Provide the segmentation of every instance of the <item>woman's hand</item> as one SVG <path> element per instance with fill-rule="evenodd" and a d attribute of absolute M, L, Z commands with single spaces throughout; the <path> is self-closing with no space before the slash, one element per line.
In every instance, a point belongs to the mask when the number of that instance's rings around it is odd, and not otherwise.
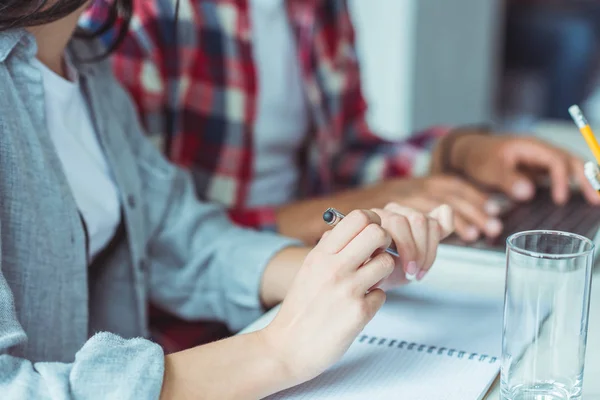
<path fill-rule="evenodd" d="M 444 204 L 434 209 L 427 215 L 416 210 L 394 203 L 390 203 L 383 209 L 373 209 L 381 218 L 383 228 L 390 234 L 401 258 L 393 258 L 397 265 L 393 273 L 382 282 L 385 288 L 402 284 L 407 282 L 406 274 L 420 281 L 430 269 L 435 259 L 439 243 L 454 231 L 454 214 L 450 206 Z"/>
<path fill-rule="evenodd" d="M 429 217 L 395 205 L 388 205 L 385 209 L 373 211 L 353 211 L 332 230 L 325 233 L 317 245 L 310 253 L 298 272 L 287 296 L 273 322 L 260 333 L 270 353 L 279 359 L 292 385 L 312 379 L 341 358 L 355 338 L 385 302 L 385 292 L 376 286 L 387 280 L 389 284 L 406 282 L 403 267 L 413 262 L 425 272 L 431 266 L 440 239 L 447 235 L 452 228 L 452 216 L 449 207 L 444 207 L 435 211 Z M 396 245 L 398 252 L 407 256 L 399 261 L 384 251 L 393 241 Z"/>
<path fill-rule="evenodd" d="M 460 177 L 451 175 L 433 175 L 425 178 L 413 179 L 396 179 L 384 182 L 378 186 L 383 191 L 388 193 L 388 197 L 403 206 L 408 207 L 424 213 L 430 212 L 441 205 L 446 204 L 452 208 L 454 217 L 454 225 L 457 234 L 463 241 L 472 242 L 482 236 L 491 237 L 498 237 L 502 232 L 503 226 L 499 217 L 502 208 L 492 200 L 489 195 Z"/>

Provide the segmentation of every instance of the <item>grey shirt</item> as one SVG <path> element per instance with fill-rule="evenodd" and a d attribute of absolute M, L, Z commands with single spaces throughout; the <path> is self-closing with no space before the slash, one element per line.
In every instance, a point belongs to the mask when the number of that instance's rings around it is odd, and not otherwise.
<path fill-rule="evenodd" d="M 41 74 L 32 61 L 37 51 L 34 38 L 22 29 L 0 33 L 0 399 L 86 399 L 90 398 L 141 399 L 158 398 L 163 377 L 163 354 L 159 346 L 143 338 L 148 335 L 146 310 L 148 300 L 185 319 L 214 319 L 227 322 L 232 330 L 240 329 L 260 315 L 259 286 L 264 268 L 274 253 L 296 242 L 274 235 L 234 227 L 220 207 L 198 202 L 190 177 L 167 162 L 142 133 L 132 102 L 113 78 L 108 62 L 82 63 L 103 51 L 94 43 L 75 40 L 70 46 L 70 54 L 82 79 L 81 83 L 98 136 L 121 195 L 126 237 L 99 267 L 89 271 L 84 232 L 74 199 L 46 128 Z"/>

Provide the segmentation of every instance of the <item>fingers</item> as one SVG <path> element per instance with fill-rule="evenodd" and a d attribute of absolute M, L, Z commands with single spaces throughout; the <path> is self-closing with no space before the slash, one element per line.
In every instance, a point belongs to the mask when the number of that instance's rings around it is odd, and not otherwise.
<path fill-rule="evenodd" d="M 536 139 L 518 139 L 508 142 L 508 146 L 505 150 L 510 168 L 505 171 L 503 189 L 517 200 L 527 199 L 533 197 L 534 193 L 533 183 L 517 172 L 518 167 L 540 167 L 547 170 L 552 183 L 552 192 L 553 200 L 559 204 L 563 204 L 568 200 L 569 194 L 569 180 L 570 158 L 567 153 L 548 144 L 542 142 Z"/>
<path fill-rule="evenodd" d="M 390 275 L 386 278 L 374 286 L 386 290 L 398 287 L 404 284 L 409 283 L 409 280 L 405 272 L 402 268 L 396 267 Z M 416 277 L 413 278 L 416 279 Z"/>
<path fill-rule="evenodd" d="M 336 227 L 329 232 L 326 237 L 324 235 L 315 248 L 326 253 L 333 254 L 339 253 L 343 249 L 370 224 L 381 225 L 381 219 L 377 214 L 369 210 L 355 210 L 350 213 L 338 223 Z"/>
<path fill-rule="evenodd" d="M 374 289 L 365 296 L 364 301 L 365 312 L 367 320 L 366 322 L 370 321 L 377 312 L 384 304 L 386 299 L 386 295 L 384 291 L 380 289 Z"/>
<path fill-rule="evenodd" d="M 477 240 L 482 232 L 489 236 L 495 237 L 501 233 L 503 228 L 500 220 L 493 218 L 490 214 L 498 214 L 499 207 L 494 204 L 492 212 L 488 211 L 490 207 L 491 201 L 480 203 L 481 207 L 478 207 L 467 200 L 451 193 L 441 192 L 434 195 L 435 199 L 422 196 L 414 197 L 402 203 L 421 211 L 427 212 L 440 206 L 440 204 L 446 204 L 446 210 L 452 214 L 452 221 L 446 221 L 444 227 L 444 231 L 441 236 L 443 238 L 447 237 L 448 233 L 455 231 L 461 239 L 469 242 Z"/>
<path fill-rule="evenodd" d="M 402 204 L 423 212 L 429 212 L 438 208 L 442 204 L 446 203 L 445 209 L 452 215 L 451 221 L 444 220 L 444 228 L 445 232 L 442 232 L 442 238 L 447 237 L 448 233 L 456 231 L 457 235 L 463 240 L 469 242 L 477 240 L 479 238 L 481 231 L 480 227 L 482 223 L 477 224 L 472 221 L 472 216 L 468 210 L 475 206 L 461 207 L 453 204 L 452 200 L 459 197 L 444 192 L 440 192 L 431 197 L 421 196 L 415 196 L 405 200 L 403 199 Z M 465 200 L 459 200 L 462 204 Z M 483 210 L 479 210 L 479 213 L 483 213 Z"/>
<path fill-rule="evenodd" d="M 589 203 L 595 205 L 600 205 L 600 195 L 592 186 L 589 182 L 585 175 L 584 170 L 584 163 L 576 157 L 572 157 L 571 164 L 571 168 L 572 174 L 578 184 L 582 194 Z"/>
<path fill-rule="evenodd" d="M 442 188 L 444 193 L 449 193 L 457 195 L 480 210 L 484 210 L 490 207 L 490 200 L 488 195 L 471 184 L 460 178 L 444 176 L 436 180 Z M 438 193 L 442 192 L 436 188 L 432 188 L 432 194 Z M 446 201 L 442 201 L 442 203 L 446 203 Z"/>
<path fill-rule="evenodd" d="M 466 241 L 474 241 L 478 239 L 480 233 L 484 233 L 486 236 L 495 237 L 501 234 L 503 228 L 500 220 L 494 217 L 500 214 L 500 208 L 488 195 L 469 183 L 459 178 L 443 176 L 435 180 L 440 189 L 431 192 L 432 196 L 438 199 L 440 203 L 444 203 L 450 205 L 455 214 L 456 230 L 459 236 Z"/>
<path fill-rule="evenodd" d="M 440 239 L 444 239 L 451 235 L 455 231 L 454 222 L 454 212 L 450 206 L 446 204 L 442 204 L 442 205 L 432 210 L 429 214 L 430 217 L 436 219 L 440 225 L 441 229 L 440 235 Z"/>
<path fill-rule="evenodd" d="M 519 201 L 527 201 L 532 199 L 535 194 L 535 183 L 527 176 L 511 169 L 507 169 L 502 174 L 502 178 L 500 181 L 499 188 L 514 200 Z"/>
<path fill-rule="evenodd" d="M 469 224 L 464 233 L 469 239 L 477 239 L 479 232 L 483 232 L 486 236 L 495 237 L 501 233 L 503 228 L 501 221 L 488 215 L 483 208 L 480 208 L 459 196 L 455 195 L 450 195 L 447 199 L 448 204 L 453 208 L 456 214 L 460 216 L 463 220 Z"/>
<path fill-rule="evenodd" d="M 427 217 L 419 213 L 414 213 L 407 216 L 407 217 L 415 244 L 417 248 L 417 258 L 414 260 L 417 264 L 419 271 L 416 276 L 418 277 L 420 272 L 423 271 L 424 265 L 427 258 L 428 246 L 428 240 L 429 236 L 428 231 L 428 221 Z"/>
<path fill-rule="evenodd" d="M 549 171 L 552 184 L 552 196 L 555 203 L 560 204 L 565 204 L 568 200 L 570 192 L 570 185 L 569 162 L 566 156 L 562 156 L 556 163 L 552 163 Z"/>
<path fill-rule="evenodd" d="M 416 274 L 417 279 L 421 279 L 429 269 L 435 258 L 438 245 L 440 238 L 441 227 L 437 220 L 428 217 L 414 210 L 392 203 L 386 206 L 384 211 L 391 211 L 406 218 L 405 222 L 398 220 L 399 226 L 389 228 L 393 238 L 396 243 L 399 254 L 405 259 L 409 261 L 405 268 L 406 273 L 410 275 L 415 275 L 414 266 L 411 261 L 415 262 L 418 270 Z M 411 251 L 416 248 L 416 256 L 409 260 L 404 251 L 404 246 Z M 410 228 L 413 243 L 405 243 L 409 237 L 407 232 Z M 405 226 L 408 221 L 409 229 Z M 384 218 L 384 223 L 389 218 Z M 430 230 L 436 230 L 432 234 Z"/>
<path fill-rule="evenodd" d="M 374 210 L 382 217 L 382 225 L 384 229 L 389 232 L 399 254 L 402 262 L 404 271 L 410 275 L 416 275 L 418 271 L 418 265 L 419 251 L 408 220 L 406 215 L 399 213 L 418 213 L 418 212 L 398 205 L 390 206 L 385 209 L 380 209 Z M 392 208 L 396 206 L 396 213 Z"/>
<path fill-rule="evenodd" d="M 355 281 L 357 285 L 357 289 L 360 293 L 364 294 L 382 281 L 390 276 L 394 270 L 396 260 L 388 253 L 383 252 L 378 254 L 357 270 Z"/>
<path fill-rule="evenodd" d="M 437 199 L 423 195 L 416 195 L 402 200 L 402 205 L 424 213 L 428 213 L 436 209 L 441 206 L 443 202 L 441 202 Z"/>
<path fill-rule="evenodd" d="M 401 200 L 402 204 L 409 207 L 424 213 L 429 213 L 429 216 L 439 221 L 442 229 L 441 234 L 442 238 L 445 238 L 455 231 L 455 224 L 454 219 L 456 214 L 453 210 L 451 206 L 435 199 L 423 196 L 416 196 Z"/>
<path fill-rule="evenodd" d="M 350 268 L 357 269 L 379 249 L 385 249 L 391 245 L 392 239 L 389 233 L 382 227 L 374 223 L 371 223 L 364 228 L 355 238 L 348 243 L 344 249 L 339 252 L 339 255 L 342 256 L 345 261 L 344 263 Z"/>
<path fill-rule="evenodd" d="M 440 239 L 440 234 L 441 230 L 439 224 L 436 220 L 432 219 L 428 219 L 429 229 L 428 228 L 427 251 L 424 263 L 422 267 L 420 272 L 416 275 L 417 280 L 421 280 L 430 269 L 433 264 L 435 260 Z"/>
<path fill-rule="evenodd" d="M 473 242 L 477 240 L 480 236 L 480 231 L 472 224 L 461 215 L 455 212 L 454 223 L 456 232 L 460 239 L 466 242 Z"/>

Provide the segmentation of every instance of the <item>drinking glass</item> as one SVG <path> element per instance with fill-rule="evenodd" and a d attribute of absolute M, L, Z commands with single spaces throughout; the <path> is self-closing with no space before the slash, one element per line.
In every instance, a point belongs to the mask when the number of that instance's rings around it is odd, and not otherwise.
<path fill-rule="evenodd" d="M 502 351 L 501 380 L 501 396 L 503 400 L 581 400 L 588 325 L 589 302 L 594 244 L 585 237 L 569 233 L 553 231 L 530 231 L 514 234 L 507 239 L 507 260 Z"/>

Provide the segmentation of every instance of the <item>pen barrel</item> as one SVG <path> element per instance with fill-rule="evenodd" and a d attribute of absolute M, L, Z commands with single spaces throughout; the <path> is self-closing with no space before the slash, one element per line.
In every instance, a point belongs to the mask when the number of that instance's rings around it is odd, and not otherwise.
<path fill-rule="evenodd" d="M 393 245 L 390 247 L 386 248 L 386 252 L 391 255 L 399 258 L 400 257 L 399 254 L 396 249 L 394 245 Z"/>

